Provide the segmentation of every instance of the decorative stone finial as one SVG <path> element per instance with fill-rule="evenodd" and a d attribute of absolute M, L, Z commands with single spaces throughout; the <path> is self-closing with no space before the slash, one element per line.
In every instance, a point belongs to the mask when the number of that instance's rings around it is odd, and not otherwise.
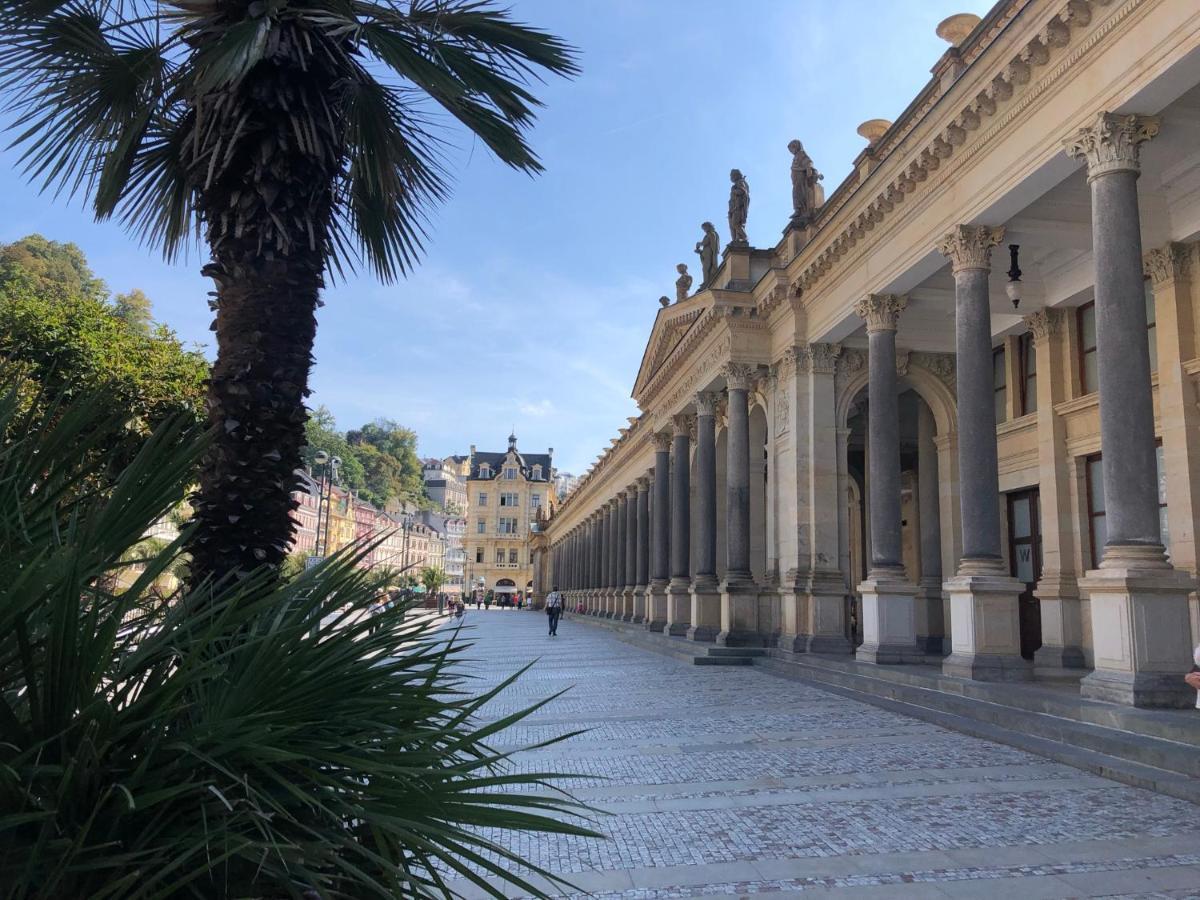
<path fill-rule="evenodd" d="M 664 308 L 669 307 L 671 303 L 670 298 L 664 295 L 659 298 L 660 306 Z"/>
<path fill-rule="evenodd" d="M 961 45 L 982 19 L 977 15 L 968 13 L 962 13 L 949 16 L 936 27 L 936 35 L 956 47 Z"/>
<path fill-rule="evenodd" d="M 1005 230 L 1003 226 L 969 225 L 960 225 L 942 238 L 938 245 L 938 251 L 951 260 L 953 273 L 968 269 L 980 269 L 990 272 L 990 248 L 1000 243 L 1004 238 Z"/>
<path fill-rule="evenodd" d="M 891 120 L 879 118 L 867 120 L 858 126 L 856 130 L 857 134 L 867 140 L 869 145 L 873 146 L 893 124 Z"/>
<path fill-rule="evenodd" d="M 1065 151 L 1070 158 L 1082 158 L 1086 160 L 1089 181 L 1106 174 L 1123 171 L 1140 172 L 1139 144 L 1156 136 L 1160 129 L 1160 119 L 1154 116 L 1120 115 L 1101 111 L 1093 125 L 1082 128 L 1064 142 Z"/>
<path fill-rule="evenodd" d="M 676 289 L 676 302 L 682 302 L 687 299 L 693 282 L 693 278 L 688 272 L 686 264 L 680 263 L 675 267 L 680 277 L 675 281 Z"/>
<path fill-rule="evenodd" d="M 906 308 L 908 300 L 907 295 L 885 294 L 869 294 L 855 304 L 854 311 L 865 321 L 868 334 L 881 331 L 896 331 L 899 314 Z"/>
<path fill-rule="evenodd" d="M 750 390 L 755 374 L 755 367 L 747 364 L 739 363 L 729 363 L 722 368 L 721 373 L 725 378 L 728 390 Z"/>
<path fill-rule="evenodd" d="M 694 401 L 696 408 L 697 416 L 714 416 L 719 398 L 718 392 L 702 391 L 696 394 Z"/>

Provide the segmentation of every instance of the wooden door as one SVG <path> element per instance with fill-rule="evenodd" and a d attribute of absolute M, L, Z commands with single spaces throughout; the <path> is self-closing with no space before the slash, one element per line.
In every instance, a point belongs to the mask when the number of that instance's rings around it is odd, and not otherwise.
<path fill-rule="evenodd" d="M 1022 657 L 1032 659 L 1035 652 L 1041 645 L 1041 627 L 1040 604 L 1033 592 L 1041 575 L 1042 563 L 1039 495 L 1037 488 L 1007 494 L 1011 575 L 1025 584 L 1018 606 L 1021 649 Z"/>

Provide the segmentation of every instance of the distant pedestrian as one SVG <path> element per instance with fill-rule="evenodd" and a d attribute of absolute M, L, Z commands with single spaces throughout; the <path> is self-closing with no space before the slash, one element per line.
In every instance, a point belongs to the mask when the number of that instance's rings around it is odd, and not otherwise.
<path fill-rule="evenodd" d="M 547 598 L 545 606 L 548 617 L 549 625 L 549 636 L 556 636 L 558 624 L 563 610 L 563 599 L 556 584 Z"/>

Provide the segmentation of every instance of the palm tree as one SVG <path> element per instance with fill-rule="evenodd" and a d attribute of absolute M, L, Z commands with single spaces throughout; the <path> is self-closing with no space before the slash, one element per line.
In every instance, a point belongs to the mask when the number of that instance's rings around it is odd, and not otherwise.
<path fill-rule="evenodd" d="M 281 565 L 292 530 L 292 491 L 302 445 L 317 309 L 327 273 L 341 274 L 362 263 L 386 282 L 409 272 L 422 250 L 426 212 L 448 193 L 444 140 L 434 117 L 439 106 L 507 165 L 533 175 L 542 167 L 524 138 L 539 103 L 528 86 L 541 71 L 569 77 L 577 72 L 575 51 L 557 37 L 520 23 L 485 0 L 5 0 L 0 17 L 0 84 L 27 176 L 48 188 L 88 197 L 97 220 L 114 217 L 173 261 L 198 237 L 207 244 L 217 349 L 206 400 L 215 441 L 201 463 L 191 577 L 193 587 L 212 577 L 243 577 L 261 564 Z"/>

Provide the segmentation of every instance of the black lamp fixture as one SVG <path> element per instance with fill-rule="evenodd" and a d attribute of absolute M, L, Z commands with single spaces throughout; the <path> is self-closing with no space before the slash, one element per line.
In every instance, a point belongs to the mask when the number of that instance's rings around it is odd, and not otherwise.
<path fill-rule="evenodd" d="M 1006 286 L 1006 292 L 1013 304 L 1014 309 L 1018 309 L 1021 298 L 1021 270 L 1018 262 L 1019 244 L 1009 244 L 1011 266 L 1007 273 L 1009 280 Z"/>

